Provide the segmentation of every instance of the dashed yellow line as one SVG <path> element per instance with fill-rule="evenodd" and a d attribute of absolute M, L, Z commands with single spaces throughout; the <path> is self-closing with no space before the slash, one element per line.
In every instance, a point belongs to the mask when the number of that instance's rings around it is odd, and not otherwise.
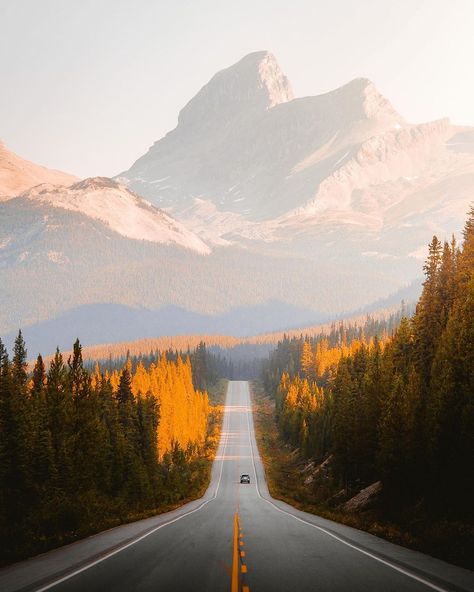
<path fill-rule="evenodd" d="M 232 574 L 231 585 L 231 592 L 239 592 L 239 576 L 238 567 L 239 563 L 238 552 L 238 515 L 237 512 L 234 516 L 234 526 L 233 549 Z"/>
<path fill-rule="evenodd" d="M 249 586 L 242 584 L 241 574 L 247 574 L 248 570 L 247 565 L 242 562 L 242 558 L 246 556 L 246 552 L 239 548 L 245 545 L 243 540 L 244 536 L 240 523 L 238 512 L 236 512 L 234 516 L 233 541 L 233 554 L 231 578 L 231 592 L 250 592 Z"/>

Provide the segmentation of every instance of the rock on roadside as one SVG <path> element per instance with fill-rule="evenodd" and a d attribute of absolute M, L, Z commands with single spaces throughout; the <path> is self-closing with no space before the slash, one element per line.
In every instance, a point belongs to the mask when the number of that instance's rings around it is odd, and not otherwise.
<path fill-rule="evenodd" d="M 342 505 L 342 510 L 349 512 L 356 512 L 368 509 L 372 505 L 379 495 L 382 489 L 382 484 L 380 480 L 363 489 L 357 494 Z"/>

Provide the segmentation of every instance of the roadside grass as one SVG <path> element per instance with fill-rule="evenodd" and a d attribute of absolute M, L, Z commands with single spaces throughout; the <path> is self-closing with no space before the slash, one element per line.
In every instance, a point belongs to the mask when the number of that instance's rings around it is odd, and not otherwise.
<path fill-rule="evenodd" d="M 269 491 L 272 496 L 301 510 L 368 532 L 397 544 L 423 552 L 469 569 L 474 569 L 474 526 L 432 517 L 425 514 L 417 508 L 409 508 L 399 514 L 396 520 L 389 520 L 380 507 L 358 513 L 347 513 L 330 507 L 323 501 L 334 494 L 337 488 L 329 483 L 326 490 L 317 495 L 313 487 L 304 484 L 306 475 L 303 470 L 307 462 L 281 438 L 276 422 L 275 405 L 273 398 L 265 394 L 262 384 L 253 380 L 250 385 L 257 443 L 264 467 Z"/>

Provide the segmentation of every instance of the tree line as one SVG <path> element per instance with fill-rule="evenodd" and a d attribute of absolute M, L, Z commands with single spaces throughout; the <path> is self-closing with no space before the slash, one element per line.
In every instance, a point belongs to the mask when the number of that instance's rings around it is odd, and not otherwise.
<path fill-rule="evenodd" d="M 202 486 L 207 474 L 202 465 L 208 443 L 208 419 L 211 413 L 207 393 L 194 388 L 190 358 L 178 356 L 171 361 L 164 354 L 147 368 L 140 364 L 133 368 L 129 359 L 120 370 L 110 372 L 97 364 L 93 371 L 84 366 L 81 344 L 77 341 L 67 362 L 58 349 L 47 369 L 40 354 L 29 373 L 25 343 L 20 332 L 15 342 L 11 360 L 0 340 L 0 544 L 3 561 L 12 560 L 146 513 L 189 496 Z"/>
<path fill-rule="evenodd" d="M 256 344 L 244 343 L 228 348 L 213 344 L 209 345 L 203 337 L 192 350 L 183 337 L 185 357 L 189 359 L 192 367 L 192 377 L 195 388 L 199 390 L 207 390 L 223 377 L 232 380 L 247 380 L 258 379 L 261 373 L 262 361 L 272 347 L 270 344 Z M 114 358 L 109 351 L 109 357 L 101 362 L 101 368 L 116 375 L 127 361 L 134 370 L 140 366 L 148 369 L 164 354 L 168 360 L 176 361 L 179 357 L 183 357 L 183 350 L 172 348 L 154 350 L 149 353 L 130 353 L 138 350 L 134 347 L 130 350 L 125 350 L 123 355 Z M 94 368 L 94 363 L 86 360 L 86 365 L 92 369 Z M 94 351 L 105 353 L 108 349 L 94 348 Z"/>
<path fill-rule="evenodd" d="M 412 307 L 402 302 L 400 310 L 378 318 L 368 314 L 363 321 L 349 321 L 343 320 L 331 323 L 326 329 L 313 334 L 301 333 L 297 335 L 284 334 L 274 350 L 262 365 L 262 374 L 265 386 L 268 391 L 275 392 L 284 373 L 292 377 L 297 375 L 321 386 L 327 386 L 334 373 L 338 361 L 343 357 L 358 349 L 361 344 L 370 343 L 375 337 L 384 342 L 395 333 L 402 319 Z"/>
<path fill-rule="evenodd" d="M 474 456 L 474 208 L 471 208 L 464 230 L 462 249 L 454 240 L 442 243 L 434 236 L 429 246 L 429 254 L 424 266 L 425 278 L 421 295 L 411 319 L 402 314 L 397 328 L 393 335 L 383 329 L 370 334 L 354 331 L 332 341 L 325 336 L 315 339 L 284 340 L 271 357 L 264 372 L 265 385 L 275 394 L 279 428 L 286 439 L 299 448 L 303 456 L 323 460 L 330 457 L 335 486 L 354 491 L 379 479 L 383 484 L 383 499 L 387 508 L 397 509 L 412 503 L 420 504 L 426 511 L 457 520 L 472 521 L 474 492 L 473 462 Z"/>

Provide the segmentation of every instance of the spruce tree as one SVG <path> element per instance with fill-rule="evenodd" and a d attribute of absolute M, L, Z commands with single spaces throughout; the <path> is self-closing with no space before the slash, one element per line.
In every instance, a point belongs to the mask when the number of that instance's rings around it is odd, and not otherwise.
<path fill-rule="evenodd" d="M 428 387 L 431 368 L 435 352 L 436 343 L 442 329 L 440 323 L 440 314 L 442 307 L 439 291 L 439 275 L 442 257 L 442 246 L 435 235 L 429 246 L 429 254 L 424 266 L 425 279 L 422 293 L 417 305 L 414 320 L 417 366 L 421 376 L 424 387 Z"/>
<path fill-rule="evenodd" d="M 31 394 L 35 399 L 39 398 L 44 394 L 45 390 L 46 378 L 45 367 L 43 359 L 40 353 L 36 361 L 33 371 L 32 376 L 32 383 Z"/>
<path fill-rule="evenodd" d="M 309 340 L 305 340 L 302 345 L 301 358 L 300 360 L 301 366 L 302 375 L 309 380 L 314 380 L 314 368 L 315 370 L 314 356 L 311 344 Z"/>
<path fill-rule="evenodd" d="M 51 480 L 56 477 L 55 471 L 53 446 L 51 432 L 49 422 L 49 416 L 46 397 L 46 377 L 45 368 L 42 356 L 38 355 L 35 365 L 33 369 L 30 392 L 33 415 L 33 452 L 31 461 L 37 493 L 40 499 L 45 493 L 45 489 Z"/>
<path fill-rule="evenodd" d="M 10 448 L 12 443 L 11 422 L 11 392 L 10 365 L 7 351 L 0 339 L 0 482 L 2 485 L 0 488 L 0 533 L 5 533 L 6 537 L 9 520 L 9 506 L 11 494 L 10 488 L 11 454 Z M 6 545 L 7 540 L 0 540 L 0 544 Z"/>
<path fill-rule="evenodd" d="M 470 280 L 474 272 L 474 203 L 468 213 L 468 217 L 463 230 L 463 239 L 462 251 L 459 257 L 459 267 L 458 276 L 459 290 L 463 290 Z"/>
<path fill-rule="evenodd" d="M 30 401 L 28 397 L 27 380 L 27 353 L 25 343 L 20 330 L 15 340 L 11 370 L 10 413 L 11 439 L 9 447 L 11 455 L 10 476 L 10 483 L 13 496 L 12 501 L 12 513 L 21 513 L 21 504 L 27 504 L 30 498 L 32 478 L 30 466 L 30 459 L 33 452 L 33 425 L 32 421 L 33 417 Z"/>
<path fill-rule="evenodd" d="M 46 397 L 54 458 L 54 464 L 56 468 L 55 485 L 59 490 L 68 491 L 72 489 L 74 442 L 74 408 L 67 370 L 58 347 L 47 374 Z"/>
<path fill-rule="evenodd" d="M 12 363 L 12 375 L 14 383 L 24 392 L 25 392 L 27 381 L 27 354 L 26 345 L 21 330 L 20 330 L 16 339 L 15 338 Z"/>

